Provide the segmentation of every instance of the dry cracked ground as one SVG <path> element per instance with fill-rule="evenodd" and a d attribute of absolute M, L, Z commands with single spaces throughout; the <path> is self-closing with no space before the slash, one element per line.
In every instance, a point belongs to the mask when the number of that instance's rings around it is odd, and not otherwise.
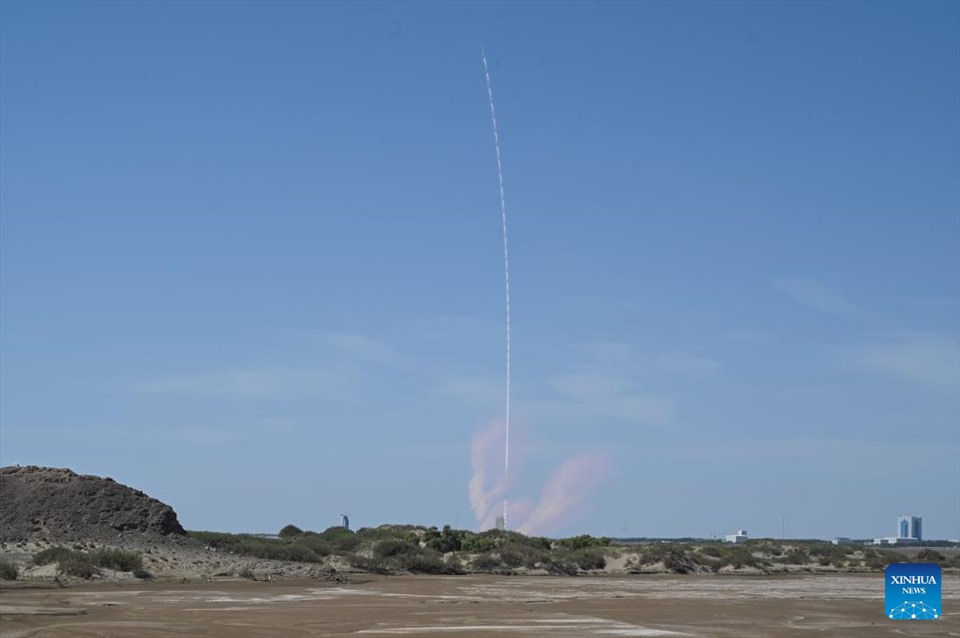
<path fill-rule="evenodd" d="M 0 592 L 0 638 L 47 637 L 194 636 L 198 637 L 429 636 L 484 637 L 498 635 L 569 637 L 608 636 L 782 637 L 841 636 L 960 636 L 960 577 L 951 573 L 943 582 L 944 615 L 937 621 L 888 621 L 883 614 L 883 575 L 817 575 L 786 577 L 689 577 L 657 576 L 560 578 L 484 576 L 437 577 L 431 576 L 376 577 L 347 584 L 289 581 L 269 583 L 240 581 L 182 584 L 85 585 L 62 589 L 7 589 Z"/>

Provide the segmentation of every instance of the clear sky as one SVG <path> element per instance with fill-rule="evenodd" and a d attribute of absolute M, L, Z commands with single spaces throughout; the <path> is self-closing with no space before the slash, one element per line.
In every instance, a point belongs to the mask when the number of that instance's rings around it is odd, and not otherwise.
<path fill-rule="evenodd" d="M 960 538 L 960 3 L 612 3 L 608 4 L 42 3 L 0 2 L 0 463 L 50 465 L 113 477 L 173 505 L 186 528 L 274 532 L 287 523 L 323 530 L 347 511 L 356 526 L 395 522 L 476 526 L 467 488 L 475 469 L 497 472 L 497 422 L 504 414 L 503 264 L 495 156 L 479 49 L 487 47 L 502 138 L 510 236 L 513 327 L 513 441 L 508 499 L 527 508 L 509 521 L 517 526 L 552 485 L 566 508 L 536 531 L 634 536 L 709 536 L 746 528 L 751 535 L 810 537 L 893 535 L 897 514 L 922 515 L 927 537 Z"/>

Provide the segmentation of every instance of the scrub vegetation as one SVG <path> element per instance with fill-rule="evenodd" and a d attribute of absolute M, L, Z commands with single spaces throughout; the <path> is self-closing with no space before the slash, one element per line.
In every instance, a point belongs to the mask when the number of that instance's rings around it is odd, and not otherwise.
<path fill-rule="evenodd" d="M 484 573 L 505 574 L 535 572 L 561 575 L 572 575 L 606 569 L 612 562 L 632 573 L 664 572 L 679 573 L 775 572 L 794 571 L 881 571 L 891 562 L 937 562 L 944 568 L 960 568 L 960 556 L 948 556 L 931 549 L 923 549 L 912 558 L 895 551 L 860 544 L 838 545 L 816 541 L 777 541 L 762 538 L 737 545 L 692 539 L 674 542 L 646 541 L 625 544 L 587 535 L 554 539 L 498 530 L 476 532 L 459 529 L 390 524 L 353 531 L 336 526 L 318 533 L 287 524 L 276 537 L 196 531 L 188 534 L 212 549 L 255 558 L 321 563 L 335 558 L 354 569 L 384 574 L 409 573 L 436 574 Z"/>

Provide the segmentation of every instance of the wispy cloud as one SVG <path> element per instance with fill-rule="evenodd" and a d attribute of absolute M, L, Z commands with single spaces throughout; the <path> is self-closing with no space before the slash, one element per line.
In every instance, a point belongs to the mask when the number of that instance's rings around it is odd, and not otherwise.
<path fill-rule="evenodd" d="M 576 399 L 594 399 L 600 397 L 606 397 L 624 392 L 627 386 L 625 380 L 619 376 L 604 374 L 579 373 L 564 375 L 553 379 L 550 384 L 554 389 L 569 398 Z"/>
<path fill-rule="evenodd" d="M 935 391 L 960 392 L 960 342 L 956 338 L 941 335 L 917 333 L 891 333 L 880 339 L 845 350 L 844 354 L 848 362 L 861 369 L 913 382 Z"/>
<path fill-rule="evenodd" d="M 215 372 L 167 377 L 140 384 L 136 390 L 145 393 L 256 397 L 283 396 L 323 396 L 335 398 L 351 398 L 352 379 L 346 374 L 341 372 L 293 369 L 236 369 Z"/>
<path fill-rule="evenodd" d="M 630 394 L 613 396 L 603 399 L 573 401 L 569 400 L 548 400 L 520 401 L 518 412 L 528 414 L 532 419 L 546 423 L 575 423 L 585 426 L 593 426 L 612 421 L 616 421 L 649 426 L 663 426 L 673 421 L 676 413 L 676 404 L 671 398 L 653 395 Z"/>
<path fill-rule="evenodd" d="M 616 375 L 578 373 L 560 376 L 548 382 L 559 398 L 544 399 L 521 403 L 535 418 L 549 422 L 564 422 L 577 421 L 584 424 L 594 424 L 603 420 L 621 421 L 644 425 L 663 425 L 671 421 L 675 413 L 675 403 L 673 399 L 665 396 L 637 391 L 632 388 L 627 377 Z"/>
<path fill-rule="evenodd" d="M 325 344 L 332 348 L 355 358 L 373 360 L 389 358 L 394 354 L 392 350 L 386 343 L 361 334 L 347 333 L 324 333 L 319 336 Z"/>
<path fill-rule="evenodd" d="M 672 375 L 688 377 L 700 377 L 712 374 L 721 367 L 718 362 L 710 358 L 687 353 L 671 353 L 657 357 L 654 361 L 655 367 L 661 372 Z"/>
<path fill-rule="evenodd" d="M 486 405 L 495 405 L 505 399 L 504 379 L 497 379 L 490 377 L 470 376 L 462 376 L 447 379 L 441 382 L 435 390 L 439 393 L 464 402 Z"/>
<path fill-rule="evenodd" d="M 590 343 L 575 345 L 570 348 L 574 351 L 584 355 L 591 361 L 609 362 L 620 362 L 628 360 L 632 355 L 633 351 L 633 347 L 629 344 L 622 342 L 596 342 Z"/>
<path fill-rule="evenodd" d="M 906 304 L 917 307 L 941 309 L 941 308 L 956 309 L 960 304 L 960 298 L 956 297 L 942 296 L 917 296 L 913 297 L 906 297 L 900 300 Z"/>
<path fill-rule="evenodd" d="M 792 278 L 777 278 L 773 280 L 773 285 L 782 292 L 802 304 L 826 314 L 846 316 L 859 313 L 859 308 L 839 293 L 812 279 L 800 277 Z"/>

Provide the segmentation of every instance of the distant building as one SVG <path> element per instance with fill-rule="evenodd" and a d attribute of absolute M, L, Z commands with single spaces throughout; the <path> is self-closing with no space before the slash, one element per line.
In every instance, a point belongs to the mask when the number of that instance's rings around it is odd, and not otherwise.
<path fill-rule="evenodd" d="M 837 545 L 847 545 L 852 544 L 852 540 L 847 537 L 837 537 L 832 540 L 832 544 Z"/>
<path fill-rule="evenodd" d="M 918 517 L 910 515 L 902 515 L 897 517 L 897 532 L 896 537 L 899 539 L 914 539 L 918 542 L 922 542 L 922 517 Z"/>
<path fill-rule="evenodd" d="M 506 520 L 504 515 L 500 513 L 496 518 L 495 528 L 498 530 L 503 531 L 506 529 Z"/>
<path fill-rule="evenodd" d="M 735 534 L 727 535 L 725 537 L 726 542 L 737 544 L 745 543 L 748 539 L 747 532 L 748 531 L 740 529 Z"/>
<path fill-rule="evenodd" d="M 876 538 L 872 541 L 874 545 L 917 545 L 920 541 L 914 538 L 886 537 L 881 538 Z"/>

